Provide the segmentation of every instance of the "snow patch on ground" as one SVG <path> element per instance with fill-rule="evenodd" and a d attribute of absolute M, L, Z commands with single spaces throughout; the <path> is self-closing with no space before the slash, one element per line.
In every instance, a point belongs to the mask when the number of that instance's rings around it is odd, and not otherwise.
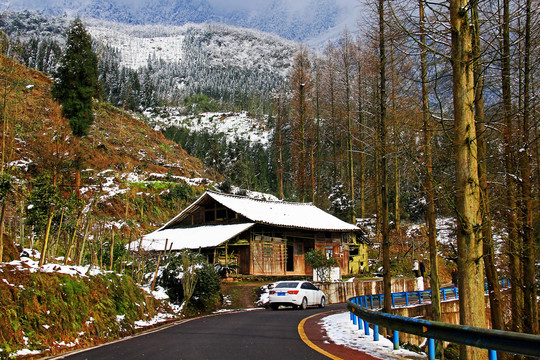
<path fill-rule="evenodd" d="M 357 325 L 353 325 L 351 320 L 349 312 L 337 313 L 339 314 L 330 315 L 322 319 L 320 323 L 326 331 L 327 335 L 332 342 L 339 345 L 343 345 L 349 348 L 363 352 L 383 360 L 387 359 L 392 360 L 397 358 L 418 359 L 427 359 L 426 354 L 416 353 L 405 349 L 393 350 L 393 343 L 389 340 L 381 336 L 379 337 L 379 341 L 373 341 L 373 335 L 366 336 L 363 330 L 358 330 Z"/>
<path fill-rule="evenodd" d="M 217 135 L 222 134 L 228 143 L 239 139 L 253 143 L 259 143 L 264 146 L 268 146 L 270 144 L 273 132 L 266 127 L 266 118 L 258 119 L 251 116 L 246 112 L 232 113 L 202 113 L 198 115 L 181 115 L 181 109 L 175 108 L 167 108 L 159 114 L 155 114 L 150 111 L 145 111 L 144 116 L 148 118 L 150 123 L 156 131 L 173 126 L 175 127 L 188 129 L 194 132 L 206 132 Z"/>
<path fill-rule="evenodd" d="M 50 263 L 46 263 L 41 267 L 39 267 L 39 260 L 33 260 L 34 257 L 40 259 L 40 253 L 34 250 L 30 254 L 33 258 L 22 256 L 20 260 L 16 260 L 6 263 L 7 264 L 13 266 L 20 271 L 29 271 L 31 274 L 39 271 L 49 273 L 58 273 L 82 277 L 94 276 L 108 272 L 95 267 L 91 267 L 90 265 L 83 266 L 65 265 Z M 25 249 L 24 252 L 29 253 L 31 249 Z"/>

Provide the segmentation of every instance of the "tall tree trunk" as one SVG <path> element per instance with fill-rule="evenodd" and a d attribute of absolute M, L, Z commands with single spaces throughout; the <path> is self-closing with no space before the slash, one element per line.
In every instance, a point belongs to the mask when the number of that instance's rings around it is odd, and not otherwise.
<path fill-rule="evenodd" d="M 365 121 L 363 99 L 363 87 L 362 76 L 361 57 L 360 48 L 357 49 L 357 73 L 358 109 L 359 143 L 360 162 L 359 177 L 360 185 L 359 183 L 360 205 L 360 218 L 365 218 L 366 214 L 365 201 L 365 181 L 366 183 L 365 174 L 366 161 L 365 148 Z"/>
<path fill-rule="evenodd" d="M 456 206 L 458 225 L 457 233 L 458 251 L 458 273 L 460 316 L 460 323 L 464 325 L 485 328 L 484 277 L 482 262 L 482 240 L 480 232 L 481 221 L 480 210 L 480 194 L 478 173 L 476 135 L 474 119 L 474 85 L 471 30 L 467 12 L 468 4 L 466 0 L 450 0 L 450 15 L 452 42 L 453 90 L 454 118 L 454 137 L 456 177 Z M 484 359 L 488 355 L 480 348 L 461 346 L 460 359 Z"/>
<path fill-rule="evenodd" d="M 393 139 L 394 165 L 394 210 L 396 233 L 399 234 L 400 230 L 400 171 L 399 167 L 398 134 L 397 114 L 396 85 L 397 82 L 395 69 L 394 48 L 394 43 L 392 39 L 390 49 L 391 59 L 390 66 L 391 64 L 392 87 L 391 93 L 392 103 L 392 123 Z"/>
<path fill-rule="evenodd" d="M 518 232 L 516 191 L 517 187 L 514 179 L 516 175 L 513 134 L 512 108 L 510 74 L 510 13 L 509 0 L 503 0 L 502 38 L 503 40 L 501 52 L 502 76 L 502 90 L 504 114 L 504 139 L 505 161 L 505 182 L 507 201 L 507 217 L 508 251 L 510 272 L 511 292 L 512 330 L 519 332 L 523 331 L 522 320 L 523 296 L 521 270 L 521 256 L 522 248 Z"/>
<path fill-rule="evenodd" d="M 475 90 L 475 117 L 477 137 L 478 157 L 478 171 L 481 196 L 482 227 L 484 260 L 484 264 L 488 287 L 491 314 L 492 328 L 501 330 L 505 329 L 503 316 L 504 312 L 502 300 L 495 261 L 492 228 L 492 221 L 490 205 L 490 197 L 487 180 L 488 176 L 487 167 L 486 127 L 484 113 L 483 82 L 483 64 L 481 56 L 480 33 L 480 26 L 477 2 L 473 2 L 471 9 L 471 18 L 473 25 L 473 46 L 474 68 Z"/>
<path fill-rule="evenodd" d="M 420 41 L 422 47 L 421 52 L 422 105 L 424 144 L 424 168 L 424 185 L 426 200 L 426 219 L 429 249 L 430 253 L 430 278 L 432 305 L 431 303 L 433 320 L 437 321 L 441 321 L 441 307 L 438 258 L 438 249 L 436 227 L 435 200 L 433 183 L 432 148 L 432 130 L 430 121 L 428 85 L 426 51 L 427 51 L 425 35 L 424 14 L 424 0 L 419 0 Z M 440 341 L 436 346 L 440 351 Z"/>
<path fill-rule="evenodd" d="M 20 240 L 20 244 L 24 249 L 24 235 L 25 237 L 24 230 L 24 217 L 23 219 L 24 211 L 24 203 L 21 199 L 20 204 L 20 219 L 19 217 L 20 225 L 20 231 L 19 229 L 20 235 L 19 233 Z"/>
<path fill-rule="evenodd" d="M 60 219 L 59 226 L 55 243 L 54 243 L 51 256 L 54 257 L 56 256 L 56 250 L 60 240 L 61 230 L 62 230 L 63 220 L 64 216 L 65 208 L 62 208 L 61 217 Z"/>
<path fill-rule="evenodd" d="M 523 120 L 521 132 L 524 146 L 520 151 L 520 163 L 522 183 L 522 196 L 523 200 L 522 211 L 524 219 L 523 240 L 524 250 L 523 273 L 524 295 L 524 331 L 535 334 L 539 333 L 538 313 L 537 290 L 536 278 L 535 274 L 536 270 L 535 265 L 536 260 L 535 249 L 534 226 L 532 192 L 530 154 L 529 156 L 530 146 L 529 126 L 530 120 L 530 75 L 531 69 L 530 60 L 531 38 L 531 0 L 526 0 L 526 13 L 524 61 L 524 87 Z"/>
<path fill-rule="evenodd" d="M 387 99 L 386 88 L 386 65 L 385 42 L 384 0 L 379 0 L 378 6 L 379 16 L 379 49 L 380 83 L 380 95 L 379 104 L 380 108 L 379 131 L 380 165 L 381 213 L 382 220 L 381 225 L 383 260 L 383 264 L 384 310 L 386 312 L 390 312 L 392 307 L 391 294 L 390 248 L 391 244 L 389 230 L 389 219 L 388 215 L 389 209 L 388 203 L 387 180 L 387 156 L 386 143 L 387 139 L 386 118 L 386 103 Z"/>
<path fill-rule="evenodd" d="M 43 243 L 40 259 L 38 267 L 39 265 L 40 269 L 43 265 L 45 261 L 48 245 L 49 240 L 52 221 L 54 214 L 54 208 L 51 208 L 50 211 L 48 218 L 45 237 Z"/>
<path fill-rule="evenodd" d="M 350 80 L 351 56 L 351 42 L 349 34 L 346 30 L 343 36 L 343 55 L 342 53 L 343 61 L 343 66 L 345 85 L 345 100 L 346 124 L 347 138 L 346 136 L 347 144 L 347 175 L 348 177 L 347 182 L 349 186 L 349 195 L 352 202 L 351 223 L 356 223 L 355 204 L 354 168 L 354 161 L 352 140 L 353 138 L 353 126 L 351 112 L 351 98 L 350 94 L 351 90 Z"/>
<path fill-rule="evenodd" d="M 115 242 L 114 225 L 111 230 L 111 235 L 110 252 L 109 257 L 110 255 L 109 264 L 109 270 L 112 271 L 113 269 L 114 261 L 114 248 Z"/>
<path fill-rule="evenodd" d="M 78 255 L 77 266 L 81 266 L 83 263 L 85 250 L 86 242 L 88 238 L 88 234 L 90 226 L 90 219 L 88 218 L 86 223 L 85 230 L 81 246 L 80 251 Z"/>
<path fill-rule="evenodd" d="M 321 62 L 319 59 L 316 63 L 315 94 L 315 117 L 316 121 L 315 126 L 315 146 L 316 150 L 315 155 L 314 169 L 313 170 L 315 178 L 314 197 L 314 205 L 321 207 L 321 203 L 322 193 L 321 185 L 322 181 L 321 176 L 322 173 L 321 168 L 322 159 L 321 142 L 321 109 L 320 105 L 321 97 Z"/>
<path fill-rule="evenodd" d="M 282 132 L 285 121 L 286 116 L 285 111 L 285 100 L 284 95 L 280 93 L 276 99 L 276 110 L 277 114 L 276 135 L 276 145 L 278 153 L 278 183 L 280 195 L 280 199 L 283 200 L 284 198 L 284 185 L 283 176 L 284 172 L 283 155 L 283 136 Z"/>
<path fill-rule="evenodd" d="M 6 199 L 3 199 L 1 208 L 0 213 L 0 264 L 3 260 L 4 240 L 4 223 L 5 213 L 6 203 Z"/>
<path fill-rule="evenodd" d="M 64 261 L 64 265 L 67 265 L 70 256 L 74 246 L 76 237 L 78 230 L 81 218 L 82 218 L 82 212 L 78 215 L 75 227 L 73 231 L 72 237 L 66 253 L 65 256 Z"/>

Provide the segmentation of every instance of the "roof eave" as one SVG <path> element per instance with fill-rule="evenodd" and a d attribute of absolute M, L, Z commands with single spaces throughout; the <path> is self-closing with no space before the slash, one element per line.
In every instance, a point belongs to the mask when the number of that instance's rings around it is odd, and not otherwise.
<path fill-rule="evenodd" d="M 161 227 L 156 230 L 157 231 L 163 230 L 167 228 L 171 225 L 175 224 L 180 221 L 184 219 L 187 214 L 190 214 L 193 209 L 197 208 L 202 201 L 208 196 L 208 192 L 204 192 L 198 199 L 169 221 Z"/>
<path fill-rule="evenodd" d="M 351 232 L 359 232 L 363 231 L 359 228 L 353 229 L 348 229 L 326 228 L 317 228 L 298 226 L 272 223 L 260 221 L 254 221 L 258 224 L 269 226 L 273 226 L 292 229 L 305 230 L 311 231 L 330 232 L 340 232 L 344 233 Z"/>

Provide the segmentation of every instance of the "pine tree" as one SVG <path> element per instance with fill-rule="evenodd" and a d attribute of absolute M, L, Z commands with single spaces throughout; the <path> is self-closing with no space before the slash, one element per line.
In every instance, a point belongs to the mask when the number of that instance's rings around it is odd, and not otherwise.
<path fill-rule="evenodd" d="M 69 119 L 70 124 L 73 134 L 80 137 L 88 134 L 89 128 L 94 120 L 92 104 L 93 97 L 97 93 L 98 75 L 98 60 L 97 56 L 92 49 L 92 39 L 80 19 L 75 19 L 71 24 L 67 34 L 67 43 L 65 52 L 61 60 L 57 71 L 55 84 L 53 88 L 53 95 L 62 105 L 62 112 L 65 117 Z"/>

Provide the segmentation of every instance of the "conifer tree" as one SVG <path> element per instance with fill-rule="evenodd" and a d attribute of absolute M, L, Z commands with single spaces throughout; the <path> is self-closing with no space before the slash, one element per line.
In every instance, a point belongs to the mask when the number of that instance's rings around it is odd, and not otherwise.
<path fill-rule="evenodd" d="M 89 128 L 94 120 L 92 104 L 92 99 L 97 92 L 98 76 L 98 60 L 97 56 L 92 49 L 92 39 L 80 19 L 75 19 L 71 24 L 68 30 L 67 37 L 67 45 L 56 74 L 56 80 L 53 89 L 53 95 L 62 105 L 62 113 L 69 121 L 73 134 L 80 137 L 88 134 Z"/>

